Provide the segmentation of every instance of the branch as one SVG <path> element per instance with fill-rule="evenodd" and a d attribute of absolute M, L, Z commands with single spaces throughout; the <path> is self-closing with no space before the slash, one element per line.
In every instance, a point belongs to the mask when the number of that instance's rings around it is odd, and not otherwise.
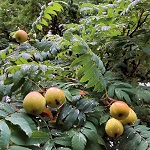
<path fill-rule="evenodd" d="M 133 35 L 141 25 L 145 22 L 147 18 L 150 14 L 147 14 L 143 21 L 141 21 L 143 13 L 144 13 L 144 10 L 142 10 L 142 11 L 139 18 L 137 25 L 133 31 L 129 34 L 129 37 L 133 37 Z"/>
<path fill-rule="evenodd" d="M 135 67 L 134 65 L 132 70 L 128 76 L 129 77 L 131 77 L 136 71 L 140 64 L 140 59 L 136 65 L 135 63 Z"/>

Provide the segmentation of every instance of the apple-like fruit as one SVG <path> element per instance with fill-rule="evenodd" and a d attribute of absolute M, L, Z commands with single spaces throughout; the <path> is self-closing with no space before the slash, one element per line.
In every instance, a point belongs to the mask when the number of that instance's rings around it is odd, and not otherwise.
<path fill-rule="evenodd" d="M 129 114 L 130 107 L 124 102 L 122 101 L 115 101 L 110 107 L 110 115 L 114 118 L 120 120 L 122 120 L 126 118 Z"/>
<path fill-rule="evenodd" d="M 14 36 L 17 42 L 22 43 L 26 41 L 27 41 L 28 37 L 28 34 L 23 30 L 20 30 L 16 31 L 16 32 Z"/>
<path fill-rule="evenodd" d="M 115 137 L 116 138 L 123 134 L 124 128 L 121 122 L 114 118 L 110 118 L 106 123 L 105 128 L 106 133 L 111 137 Z"/>
<path fill-rule="evenodd" d="M 136 122 L 137 118 L 137 116 L 133 109 L 130 108 L 129 114 L 125 119 L 121 120 L 118 120 L 124 125 L 132 125 Z"/>
<path fill-rule="evenodd" d="M 45 94 L 46 103 L 49 107 L 53 108 L 57 108 L 64 104 L 65 100 L 65 96 L 66 97 L 64 92 L 60 89 L 56 87 L 52 87 L 48 89 Z"/>
<path fill-rule="evenodd" d="M 33 91 L 29 93 L 25 96 L 25 97 L 23 101 L 23 106 L 26 112 L 29 114 L 36 116 L 42 113 L 44 110 L 46 106 L 46 101 L 44 97 L 38 92 L 37 91 Z"/>

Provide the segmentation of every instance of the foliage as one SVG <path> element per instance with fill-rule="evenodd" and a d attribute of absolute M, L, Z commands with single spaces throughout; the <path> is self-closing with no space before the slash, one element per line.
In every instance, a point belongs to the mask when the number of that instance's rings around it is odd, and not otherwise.
<path fill-rule="evenodd" d="M 25 1 L 13 1 L 16 11 L 14 11 L 9 0 L 2 2 L 0 13 L 3 17 L 1 23 L 0 34 L 3 35 L 3 39 L 0 54 L 0 149 L 4 149 L 15 150 L 20 149 L 24 150 L 45 149 L 53 150 L 57 149 L 70 150 L 81 150 L 128 149 L 143 149 L 148 150 L 150 147 L 150 111 L 149 107 L 150 101 L 150 89 L 147 85 L 150 79 L 150 43 L 150 16 L 149 12 L 150 4 L 146 1 L 123 1 L 125 0 L 99 3 L 76 3 L 72 1 L 61 1 L 49 2 L 45 1 L 41 2 Z M 59 109 L 48 108 L 50 112 L 36 117 L 26 114 L 22 106 L 22 102 L 26 94 L 33 90 L 39 91 L 43 94 L 47 88 L 52 86 L 56 86 L 60 88 L 65 92 L 66 98 L 66 103 Z M 104 130 L 106 121 L 110 118 L 109 109 L 112 99 L 122 100 L 135 110 L 139 119 L 134 126 L 125 126 L 124 133 L 121 137 L 113 139 L 107 136 Z M 9 33 L 13 34 L 18 27 L 25 29 L 29 32 L 30 38 L 26 43 L 19 44 L 8 38 Z M 5 17 L 6 11 L 5 7 L 11 12 L 9 18 Z M 10 18 L 12 18 L 13 26 L 10 28 Z M 27 7 L 33 3 L 35 7 Z M 25 10 L 18 15 L 20 9 Z M 40 5 L 39 10 L 33 10 Z M 23 8 L 24 2 L 28 4 Z M 33 11 L 36 15 L 29 13 Z M 27 15 L 23 15 L 30 10 Z M 51 117 L 48 113 L 52 113 Z M 9 42 L 6 45 L 5 41 Z"/>

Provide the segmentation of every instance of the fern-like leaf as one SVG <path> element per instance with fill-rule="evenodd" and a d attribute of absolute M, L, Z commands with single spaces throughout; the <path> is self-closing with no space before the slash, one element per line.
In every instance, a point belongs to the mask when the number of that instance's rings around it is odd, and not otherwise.
<path fill-rule="evenodd" d="M 59 123 L 63 122 L 63 128 L 64 130 L 68 130 L 72 127 L 74 126 L 74 125 L 79 127 L 84 125 L 86 121 L 86 114 L 91 113 L 95 110 L 94 109 L 98 104 L 98 102 L 91 100 L 83 99 L 76 101 L 75 107 L 71 106 L 72 105 L 66 106 L 65 105 L 59 114 L 56 122 L 57 124 L 61 124 Z"/>
<path fill-rule="evenodd" d="M 149 128 L 144 125 L 135 125 L 137 126 L 129 127 L 131 126 L 126 126 L 125 129 L 124 133 L 119 143 L 120 143 L 119 145 L 119 149 L 130 150 L 128 149 L 142 150 L 140 149 L 145 150 L 150 149 L 150 139 L 149 141 L 150 133 L 150 128 Z"/>
<path fill-rule="evenodd" d="M 103 63 L 98 56 L 91 51 L 90 50 L 85 54 L 84 54 L 77 58 L 72 62 L 72 66 L 78 66 L 78 70 L 77 68 L 76 73 L 81 79 L 80 78 L 80 82 L 87 82 L 87 88 L 94 87 L 94 91 L 103 91 L 106 86 L 106 85 L 103 75 L 105 71 L 105 67 L 104 67 Z"/>

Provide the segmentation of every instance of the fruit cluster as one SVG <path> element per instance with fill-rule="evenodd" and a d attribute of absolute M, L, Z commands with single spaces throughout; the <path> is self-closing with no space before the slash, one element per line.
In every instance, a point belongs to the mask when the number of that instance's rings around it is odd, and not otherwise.
<path fill-rule="evenodd" d="M 118 137 L 123 134 L 124 129 L 123 125 L 131 125 L 135 123 L 137 119 L 137 115 L 136 114 L 125 102 L 121 101 L 115 101 L 110 107 L 110 115 L 113 117 L 109 119 L 106 123 L 105 130 L 107 134 L 111 137 Z"/>
<path fill-rule="evenodd" d="M 45 92 L 44 96 L 38 92 L 37 91 L 33 91 L 27 94 L 24 99 L 23 102 L 23 106 L 26 112 L 29 114 L 36 116 L 42 113 L 46 109 L 46 105 L 47 105 L 52 108 L 57 108 L 61 107 L 64 103 L 65 101 L 65 97 L 66 97 L 64 92 L 60 89 L 56 87 L 52 87 L 50 88 Z"/>

